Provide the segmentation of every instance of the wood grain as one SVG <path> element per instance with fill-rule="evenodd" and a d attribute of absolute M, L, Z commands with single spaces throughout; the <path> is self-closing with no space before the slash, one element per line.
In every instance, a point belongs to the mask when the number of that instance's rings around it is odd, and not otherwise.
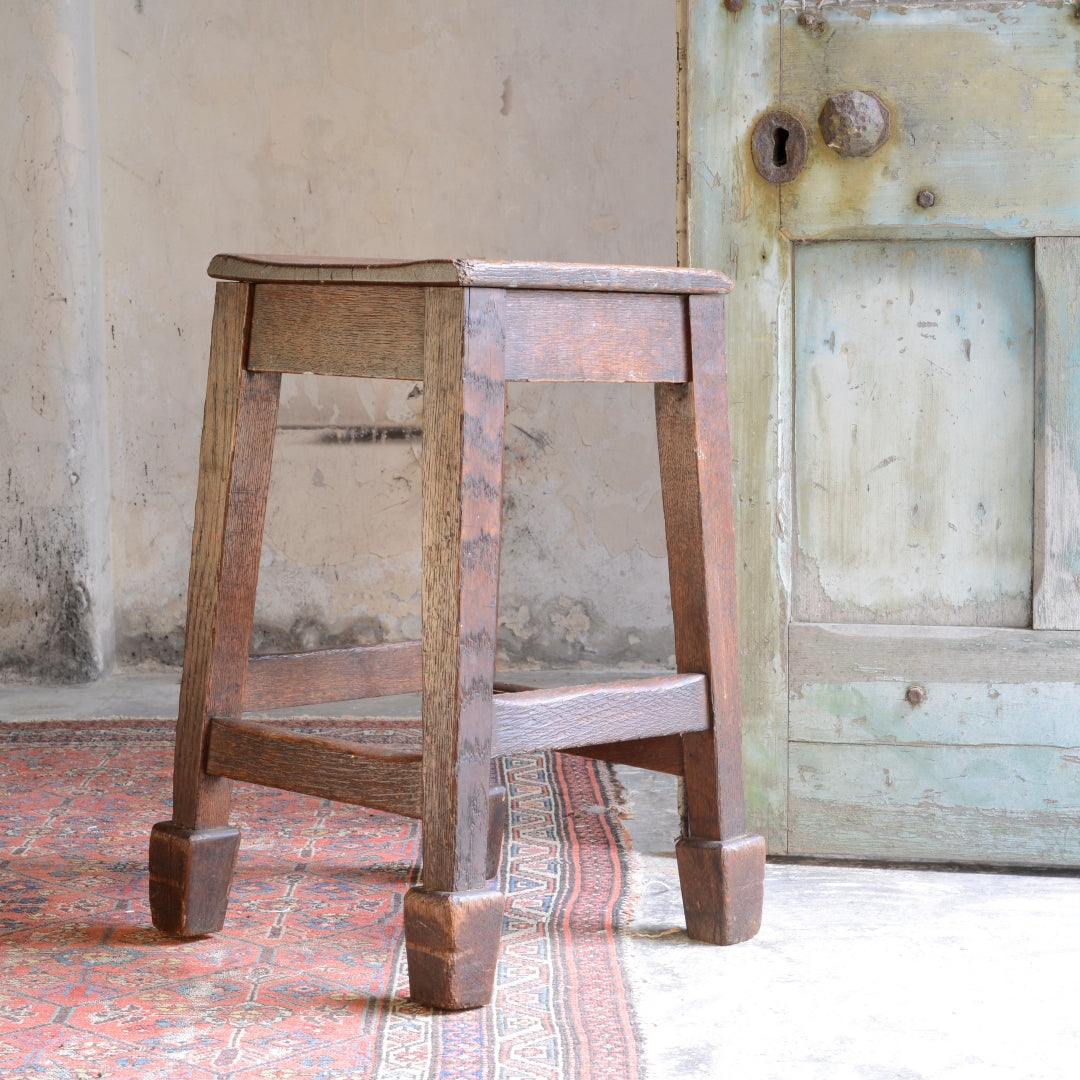
<path fill-rule="evenodd" d="M 735 17 L 721 4 L 682 1 L 685 31 L 679 46 L 685 53 L 685 124 L 681 132 L 688 236 L 679 258 L 691 265 L 717 267 L 737 282 L 737 299 L 728 312 L 727 335 L 739 571 L 740 666 L 746 746 L 747 811 L 754 830 L 765 833 L 773 850 L 782 852 L 786 844 L 787 780 L 787 715 L 786 638 L 790 568 L 790 473 L 792 458 L 788 423 L 791 410 L 791 245 L 779 228 L 780 189 L 761 178 L 751 160 L 749 133 L 762 113 L 779 103 L 779 21 L 748 11 Z"/>
<path fill-rule="evenodd" d="M 792 592 L 792 616 L 799 621 L 1028 626 L 1031 620 L 1034 321 L 1035 296 L 1031 250 L 1028 243 L 976 241 L 906 244 L 857 241 L 798 246 L 795 256 L 795 400 L 794 439 L 797 540 Z"/>
<path fill-rule="evenodd" d="M 700 269 L 537 262 L 490 261 L 470 259 L 445 259 L 404 261 L 288 256 L 235 255 L 219 254 L 211 262 L 207 272 L 212 277 L 253 282 L 386 284 L 472 286 L 500 289 L 563 289 L 610 292 L 671 293 L 728 293 L 732 282 L 718 271 Z"/>
<path fill-rule="evenodd" d="M 325 736 L 285 731 L 265 723 L 242 720 L 216 718 L 211 722 L 206 771 L 215 775 L 418 818 L 422 815 L 421 754 Z"/>
<path fill-rule="evenodd" d="M 423 376 L 425 289 L 395 284 L 365 288 L 341 286 L 318 287 L 307 284 L 262 284 L 255 288 L 249 369 L 388 379 L 420 380 Z"/>
<path fill-rule="evenodd" d="M 677 664 L 680 672 L 701 672 L 709 679 L 712 717 L 711 730 L 683 736 L 689 836 L 702 840 L 728 840 L 745 834 L 742 777 L 741 705 L 738 664 L 734 531 L 724 349 L 723 300 L 694 296 L 690 299 L 693 383 L 656 386 L 656 416 Z"/>
<path fill-rule="evenodd" d="M 250 373 L 243 368 L 250 314 L 250 287 L 224 282 L 218 286 L 213 323 L 189 581 L 187 623 L 175 754 L 173 823 L 191 829 L 228 825 L 229 783 L 201 772 L 208 716 L 239 716 L 243 698 L 281 377 L 272 373 Z"/>
<path fill-rule="evenodd" d="M 667 676 L 578 687 L 568 687 L 498 695 L 494 700 L 494 728 L 491 753 L 502 756 L 546 749 L 559 749 L 709 729 L 708 685 L 704 676 L 691 674 Z"/>
<path fill-rule="evenodd" d="M 684 774 L 683 740 L 678 734 L 647 739 L 635 739 L 611 743 L 564 747 L 563 752 L 625 765 L 653 770 L 679 776 Z"/>
<path fill-rule="evenodd" d="M 496 621 L 501 521 L 505 390 L 503 364 L 505 294 L 497 290 L 473 289 L 462 291 L 432 288 L 427 291 L 422 499 L 422 566 L 424 786 L 424 889 L 450 892 L 483 888 L 485 881 Z"/>
<path fill-rule="evenodd" d="M 1080 294 L 1080 242 L 1072 237 L 1037 238 L 1035 246 L 1036 300 L 1036 371 L 1032 625 L 1037 629 L 1069 630 L 1080 628 L 1080 455 L 1080 341 L 1075 318 L 1076 297 Z"/>
<path fill-rule="evenodd" d="M 318 650 L 304 653 L 267 655 L 249 658 L 243 710 L 248 712 L 397 695 L 418 692 L 422 686 L 421 661 L 421 643 L 416 640 L 342 649 Z"/>
<path fill-rule="evenodd" d="M 843 87 L 876 90 L 891 106 L 894 134 L 880 150 L 866 158 L 843 158 L 818 143 L 797 183 L 779 187 L 784 231 L 795 240 L 889 235 L 931 239 L 1075 234 L 1080 231 L 1080 207 L 1075 196 L 1080 147 L 1064 135 L 1075 119 L 1075 40 L 1063 29 L 1061 8 L 1026 3 L 1016 24 L 992 6 L 940 4 L 932 8 L 876 8 L 833 6 L 826 20 L 829 33 L 818 37 L 799 24 L 800 11 L 788 9 L 781 14 L 783 67 L 781 106 L 813 122 L 827 97 Z M 925 187 L 937 192 L 937 200 L 930 210 L 918 206 L 914 194 Z"/>
<path fill-rule="evenodd" d="M 528 290 L 506 294 L 506 379 L 528 381 L 655 382 L 680 382 L 688 380 L 687 347 L 688 332 L 685 297 L 674 295 L 614 294 Z"/>

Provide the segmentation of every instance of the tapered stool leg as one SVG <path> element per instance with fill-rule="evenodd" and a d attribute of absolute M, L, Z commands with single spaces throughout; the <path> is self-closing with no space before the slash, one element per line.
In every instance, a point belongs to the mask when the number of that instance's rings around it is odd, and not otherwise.
<path fill-rule="evenodd" d="M 742 776 L 741 707 L 738 675 L 735 546 L 724 346 L 723 297 L 690 295 L 692 383 L 656 385 L 657 425 L 678 671 L 706 673 L 710 683 L 711 729 L 683 735 L 686 800 L 685 832 L 675 846 L 688 933 L 694 939 L 726 945 L 751 938 L 760 927 L 765 863 L 765 839 L 746 833 Z"/>
<path fill-rule="evenodd" d="M 223 923 L 240 834 L 228 825 L 230 781 L 204 772 L 205 746 L 209 717 L 238 717 L 241 713 L 280 384 L 279 373 L 249 373 L 244 367 L 251 287 L 232 282 L 217 285 L 195 516 L 184 657 L 174 764 L 173 820 L 155 825 L 150 838 L 150 906 L 155 927 L 177 936 L 194 936 L 218 931 Z"/>
<path fill-rule="evenodd" d="M 500 541 L 505 393 L 503 378 L 503 331 L 504 293 L 496 289 L 428 289 L 425 346 L 422 560 L 423 648 L 423 883 L 406 894 L 404 914 L 411 997 L 419 1003 L 451 1010 L 475 1007 L 491 1001 L 504 905 L 503 895 L 487 886 L 492 708 Z"/>

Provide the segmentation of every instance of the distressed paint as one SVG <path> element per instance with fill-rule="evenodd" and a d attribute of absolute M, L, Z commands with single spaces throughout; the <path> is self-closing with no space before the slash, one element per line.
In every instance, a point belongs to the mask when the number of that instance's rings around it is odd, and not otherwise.
<path fill-rule="evenodd" d="M 1021 242 L 947 242 L 931 243 L 854 241 L 797 245 L 795 265 L 795 443 L 798 538 L 793 609 L 797 620 L 1024 626 L 1030 622 L 1032 518 L 1033 283 L 1031 245 Z"/>
<path fill-rule="evenodd" d="M 1037 383 L 1035 449 L 1033 627 L 1064 630 L 1080 628 L 1080 336 L 1077 332 L 1076 299 L 1080 292 L 1080 241 L 1070 237 L 1049 237 L 1036 240 L 1036 363 Z"/>
<path fill-rule="evenodd" d="M 903 229 L 905 236 L 1070 234 L 1080 232 L 1080 208 L 1075 195 L 1080 146 L 1073 135 L 1080 88 L 1077 48 L 1080 32 L 1072 5 L 1028 5 L 887 8 L 878 4 L 822 8 L 813 20 L 802 19 L 800 10 L 787 10 L 783 17 L 784 70 L 779 104 L 813 125 L 828 95 L 850 87 L 877 93 L 890 108 L 893 132 L 886 144 L 871 157 L 841 159 L 819 139 L 812 140 L 807 167 L 782 193 L 783 228 L 795 239 L 873 235 Z M 920 189 L 931 189 L 937 198 L 932 209 L 921 209 L 914 200 Z"/>
<path fill-rule="evenodd" d="M 933 746 L 793 743 L 791 749 L 790 853 L 849 858 L 879 858 L 1028 865 L 1080 866 L 1080 745 L 1064 749 L 1045 746 Z"/>
<path fill-rule="evenodd" d="M 728 307 L 727 338 L 738 552 L 740 664 L 742 682 L 747 813 L 751 829 L 765 834 L 772 851 L 783 852 L 786 842 L 787 722 L 785 664 L 788 588 L 790 497 L 790 448 L 788 426 L 791 387 L 789 365 L 776 361 L 790 351 L 790 246 L 779 231 L 779 192 L 759 175 L 752 162 L 748 135 L 757 117 L 774 103 L 774 80 L 779 56 L 778 8 L 752 0 L 735 16 L 713 0 L 686 0 L 683 9 L 685 70 L 684 177 L 687 235 L 683 256 L 690 264 L 723 269 L 736 283 Z"/>

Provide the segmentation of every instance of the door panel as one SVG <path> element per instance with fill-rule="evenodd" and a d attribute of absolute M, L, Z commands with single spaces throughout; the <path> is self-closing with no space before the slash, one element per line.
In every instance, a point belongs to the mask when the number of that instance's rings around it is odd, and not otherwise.
<path fill-rule="evenodd" d="M 685 203 L 684 261 L 724 269 L 736 280 L 727 313 L 740 572 L 740 637 L 751 822 L 768 832 L 772 852 L 859 858 L 1080 866 L 1080 631 L 1080 540 L 1080 323 L 1077 319 L 1080 143 L 1073 135 L 1080 98 L 1080 39 L 1073 6 L 915 3 L 888 11 L 883 4 L 833 5 L 805 0 L 748 0 L 737 14 L 710 0 L 682 0 L 681 190 Z M 848 90 L 872 91 L 891 111 L 887 139 L 868 156 L 843 157 L 825 143 L 817 118 L 829 97 Z M 773 165 L 784 165 L 787 114 L 800 118 L 807 134 L 806 166 L 794 179 L 772 184 L 754 165 L 751 141 L 759 120 L 775 135 Z"/>
<path fill-rule="evenodd" d="M 1033 260 L 1029 242 L 858 242 L 795 245 L 795 474 L 797 537 L 792 618 L 800 621 L 1029 626 L 1031 615 L 1034 305 Z"/>
<path fill-rule="evenodd" d="M 1080 202 L 1076 197 L 1080 142 L 1074 137 L 1080 92 L 1076 46 L 1078 39 L 1073 7 L 1031 4 L 983 10 L 971 6 L 888 9 L 870 4 L 851 10 L 800 3 L 782 13 L 783 70 L 779 85 L 779 103 L 814 129 L 805 173 L 781 189 L 783 228 L 793 239 L 880 234 L 883 228 L 902 228 L 909 235 L 970 235 L 971 230 L 1022 237 L 1080 233 Z M 847 88 L 877 92 L 891 112 L 891 137 L 869 157 L 844 158 L 825 145 L 816 130 L 819 113 L 829 96 Z M 937 196 L 933 208 L 920 208 L 915 195 L 925 188 Z"/>

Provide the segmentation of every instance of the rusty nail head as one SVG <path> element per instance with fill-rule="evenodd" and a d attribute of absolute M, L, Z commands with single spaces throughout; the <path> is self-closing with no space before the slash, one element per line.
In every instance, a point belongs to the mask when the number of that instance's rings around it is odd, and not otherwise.
<path fill-rule="evenodd" d="M 825 31 L 826 27 L 824 20 L 817 15 L 810 12 L 803 11 L 798 18 L 798 24 L 810 31 L 813 36 L 818 37 L 822 35 Z"/>
<path fill-rule="evenodd" d="M 819 126 L 825 143 L 842 157 L 863 157 L 871 155 L 885 143 L 890 133 L 890 113 L 883 101 L 875 93 L 859 90 L 846 90 L 831 96 L 825 103 L 819 115 Z"/>
<path fill-rule="evenodd" d="M 742 10 L 744 6 L 745 0 L 724 0 L 724 6 L 729 12 L 736 13 Z"/>
<path fill-rule="evenodd" d="M 916 199 L 918 205 L 925 209 L 933 207 L 936 202 L 936 196 L 934 192 L 928 189 L 923 189 L 918 192 Z"/>
<path fill-rule="evenodd" d="M 927 692 L 925 688 L 918 684 L 913 684 L 906 689 L 905 697 L 909 704 L 916 706 L 920 705 L 926 701 L 927 697 Z"/>

